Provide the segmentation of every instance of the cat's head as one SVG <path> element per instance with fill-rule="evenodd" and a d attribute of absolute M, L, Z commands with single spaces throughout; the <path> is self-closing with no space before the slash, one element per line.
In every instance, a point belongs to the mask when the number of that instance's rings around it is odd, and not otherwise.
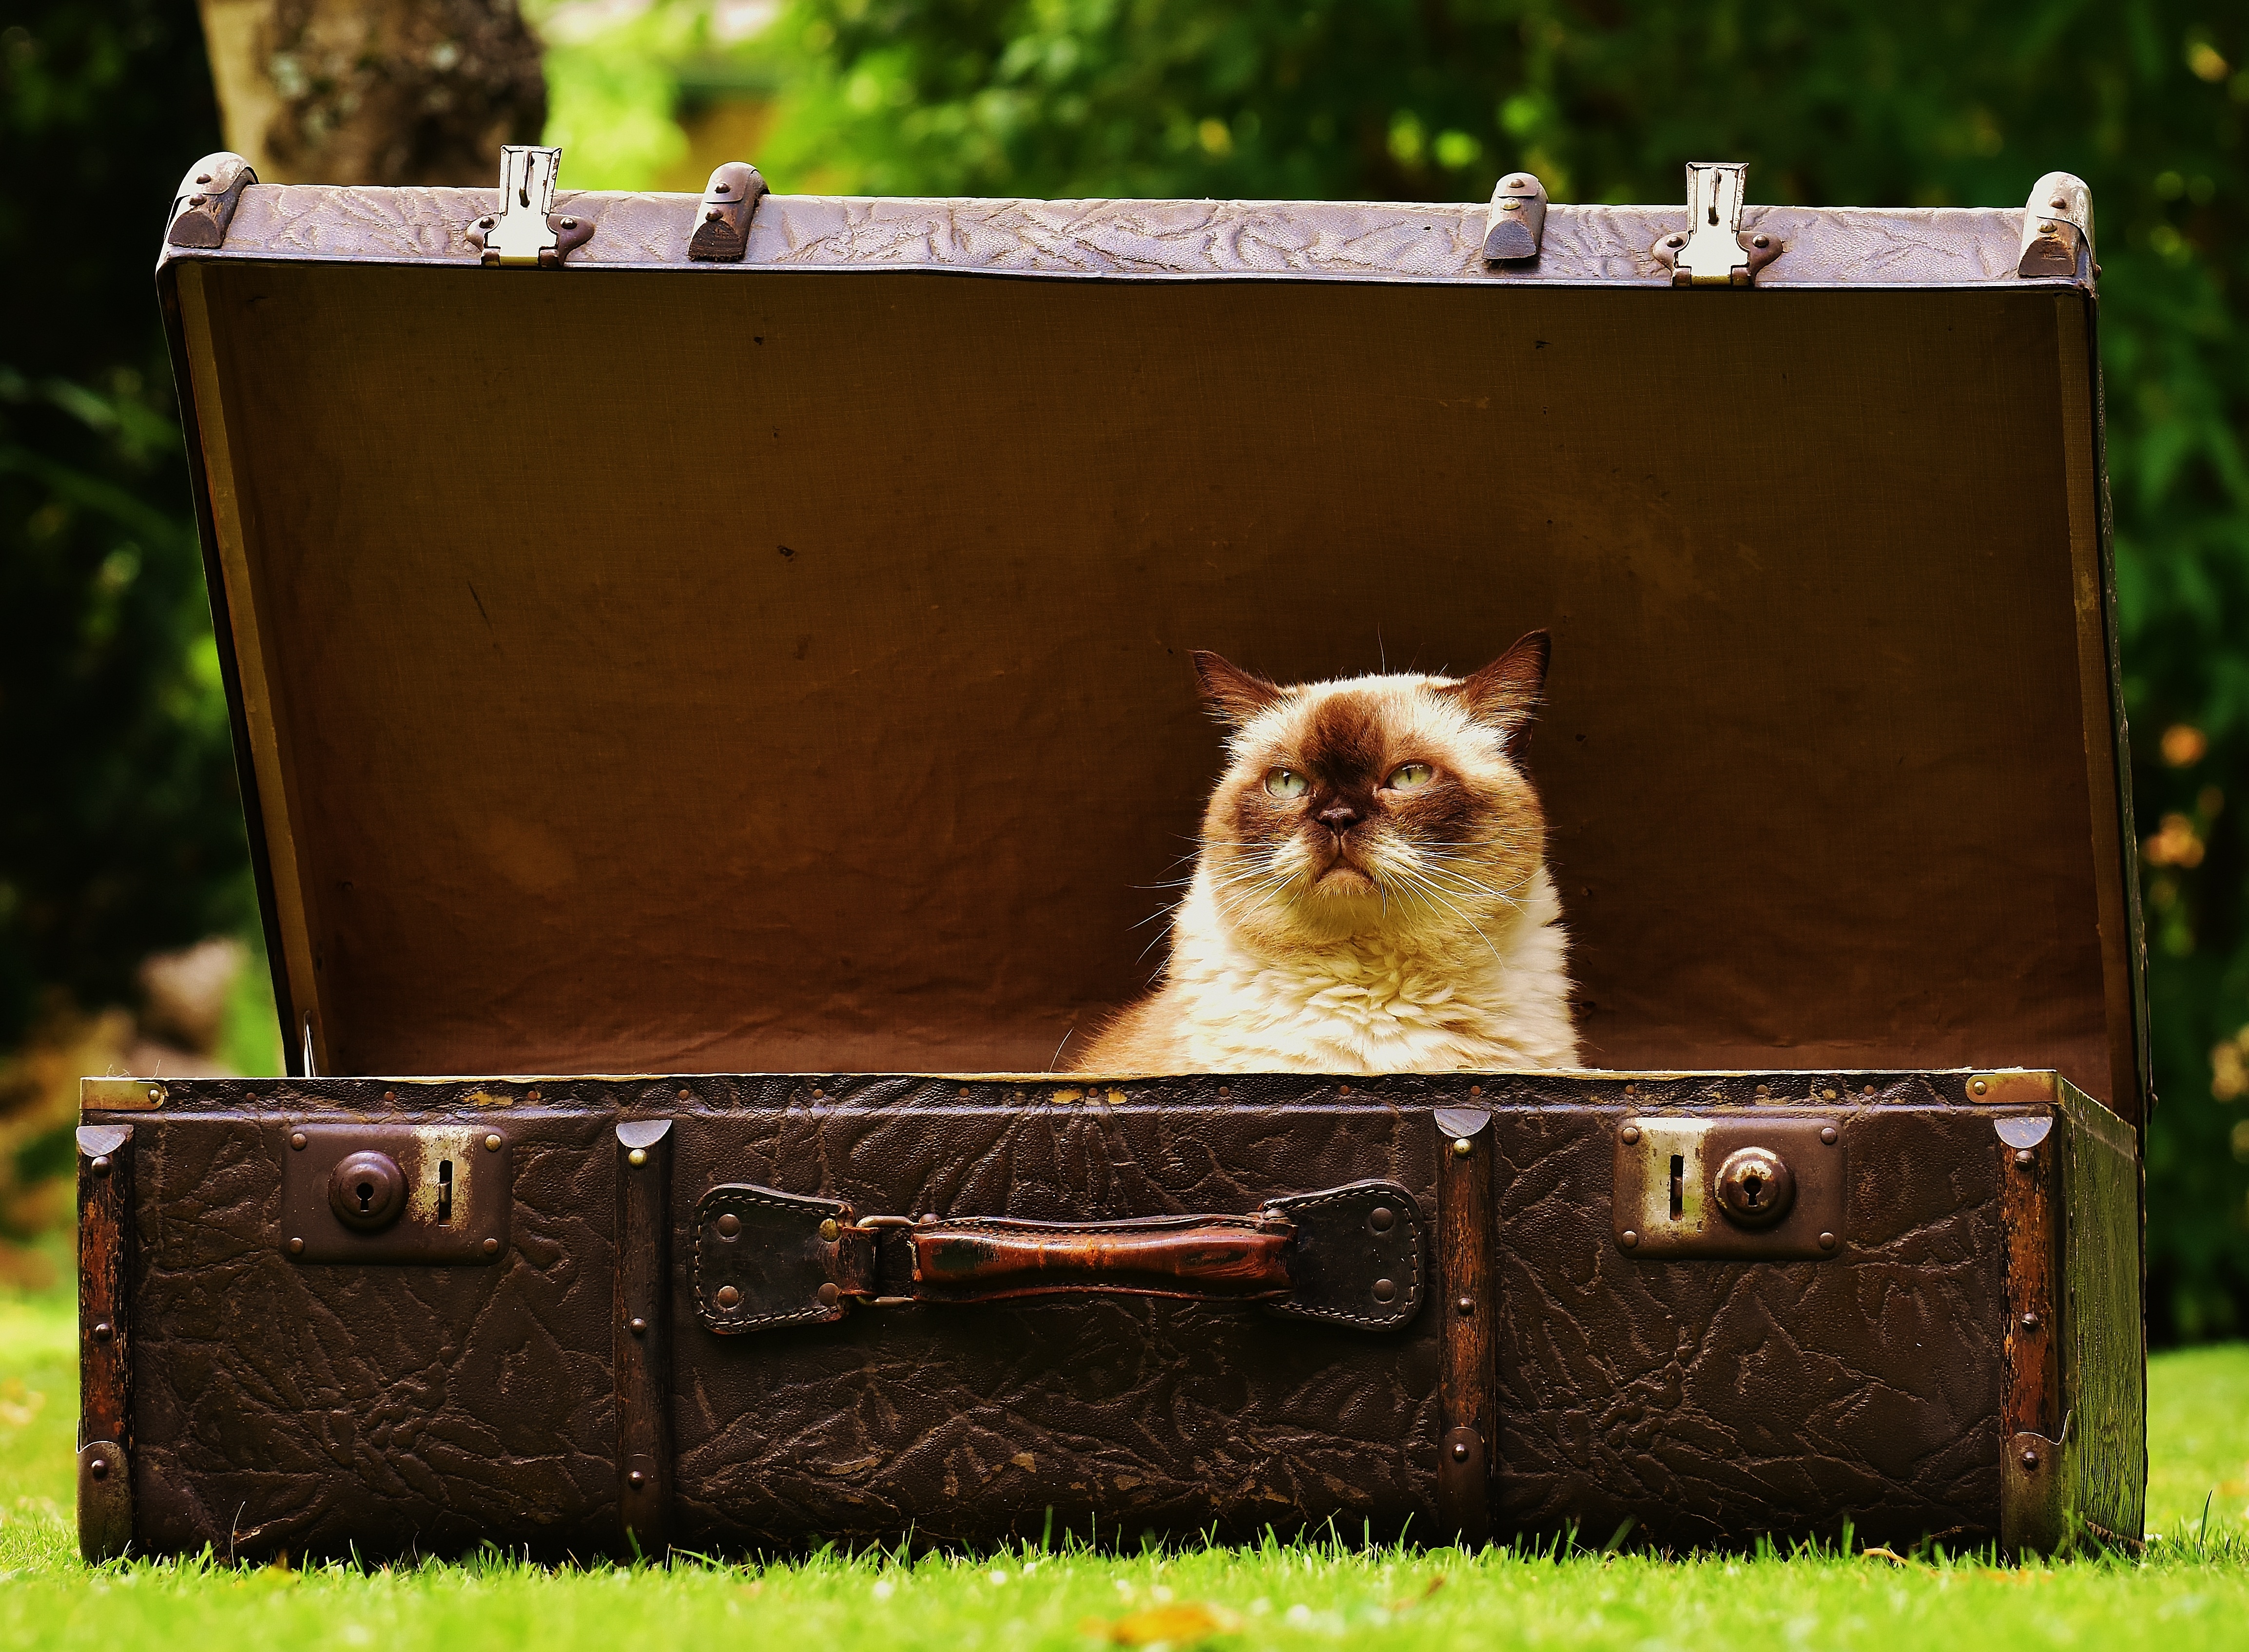
<path fill-rule="evenodd" d="M 1245 942 L 1272 953 L 1377 933 L 1427 943 L 1485 936 L 1523 901 L 1544 858 L 1544 815 L 1518 759 L 1546 677 L 1551 640 L 1542 630 L 1525 635 L 1496 661 L 1464 679 L 1391 674 L 1283 688 L 1207 652 L 1193 656 L 1207 702 L 1230 730 L 1228 765 L 1206 811 L 1201 855 L 1223 918 Z"/>

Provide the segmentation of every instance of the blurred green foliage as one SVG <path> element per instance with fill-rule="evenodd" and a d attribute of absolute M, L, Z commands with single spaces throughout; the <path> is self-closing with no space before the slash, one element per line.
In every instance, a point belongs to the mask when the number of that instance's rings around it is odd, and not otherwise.
<path fill-rule="evenodd" d="M 0 340 L 0 1052 L 13 1046 L 55 993 L 89 1007 L 133 1000 L 134 970 L 148 953 L 243 928 L 251 912 L 244 834 L 167 355 L 150 274 L 174 186 L 186 164 L 218 146 L 217 123 L 194 7 L 164 0 L 15 0 L 0 17 L 0 129 L 17 188 L 0 193 L 0 264 L 10 294 Z"/>
<path fill-rule="evenodd" d="M 1977 8 L 1905 8 L 1863 0 L 1730 0 L 1699 7 L 1591 0 L 796 0 L 747 48 L 712 20 L 739 0 L 672 0 L 599 9 L 574 33 L 562 0 L 532 0 L 526 10 L 554 28 L 553 141 L 570 145 L 574 183 L 638 186 L 682 164 L 682 106 L 702 77 L 726 95 L 767 81 L 783 87 L 773 138 L 755 157 L 776 188 L 889 193 L 1482 198 L 1503 169 L 1531 168 L 1558 200 L 1678 200 L 1686 158 L 1748 160 L 1754 201 L 2019 204 L 2039 173 L 2067 168 L 2091 182 L 2100 220 L 2109 465 L 2148 908 L 2159 1107 L 2149 1138 L 2152 1317 L 2159 1339 L 2249 1332 L 2249 470 L 2239 433 L 2249 427 L 2249 190 L 2241 144 L 2249 109 L 2249 15 L 2212 3 L 2019 0 Z M 52 990 L 86 1005 L 124 1001 L 145 953 L 249 923 L 244 852 L 149 266 L 178 169 L 219 141 L 192 10 L 181 0 L 17 0 L 0 22 L 0 118 L 15 175 L 38 183 L 0 196 L 0 258 L 12 298 L 0 368 L 0 1049 Z"/>
<path fill-rule="evenodd" d="M 2241 140 L 2249 109 L 2249 12 L 2204 0 L 2019 0 L 1977 7 L 1903 7 L 1881 0 L 1725 0 L 1698 6 L 1618 0 L 792 0 L 768 38 L 785 93 L 762 167 L 776 188 L 889 194 L 1483 199 L 1503 170 L 1534 170 L 1556 200 L 1678 202 L 1688 158 L 1748 161 L 1753 202 L 2020 205 L 2040 173 L 2067 169 L 2088 181 L 2098 213 L 2108 441 L 2127 694 L 2136 730 L 2135 787 L 2143 837 L 2159 1107 L 2149 1137 L 2151 1313 L 2157 1335 L 2191 1339 L 2249 1331 L 2249 481 L 2240 436 L 2249 422 L 2249 190 Z"/>

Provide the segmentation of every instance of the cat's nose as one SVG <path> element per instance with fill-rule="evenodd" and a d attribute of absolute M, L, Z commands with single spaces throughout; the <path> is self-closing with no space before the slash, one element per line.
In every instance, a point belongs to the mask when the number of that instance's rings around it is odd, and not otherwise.
<path fill-rule="evenodd" d="M 1338 801 L 1320 811 L 1317 818 L 1334 833 L 1339 836 L 1346 833 L 1362 819 L 1360 812 L 1350 804 Z"/>

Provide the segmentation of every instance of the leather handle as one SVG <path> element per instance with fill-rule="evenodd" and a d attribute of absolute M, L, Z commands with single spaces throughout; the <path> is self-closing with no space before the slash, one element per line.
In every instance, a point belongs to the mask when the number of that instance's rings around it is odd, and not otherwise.
<path fill-rule="evenodd" d="M 1400 1330 L 1419 1313 L 1427 1262 L 1420 1208 L 1409 1189 L 1388 1180 L 1366 1180 L 1321 1191 L 1272 1196 L 1254 1214 L 1186 1214 L 1073 1224 L 997 1217 L 857 1216 L 847 1202 L 738 1182 L 711 1187 L 698 1203 L 691 1280 L 698 1320 L 712 1334 L 732 1336 L 790 1326 L 835 1323 L 856 1309 L 971 1304 L 1059 1294 L 1126 1294 L 1258 1306 L 1269 1314 L 1371 1332 Z"/>
<path fill-rule="evenodd" d="M 1294 1226 L 1286 1221 L 1192 1217 L 1144 1224 L 1054 1224 L 994 1219 L 968 1219 L 918 1226 L 910 1231 L 917 1297 L 955 1302 L 986 1301 L 1090 1289 L 1144 1294 L 1241 1299 L 1286 1296 L 1293 1288 L 1285 1257 Z"/>

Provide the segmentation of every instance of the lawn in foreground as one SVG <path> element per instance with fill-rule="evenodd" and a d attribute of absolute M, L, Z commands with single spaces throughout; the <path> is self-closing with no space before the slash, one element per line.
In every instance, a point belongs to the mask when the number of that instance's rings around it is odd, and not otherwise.
<path fill-rule="evenodd" d="M 1660 1560 L 1636 1554 L 1537 1557 L 1448 1550 L 1364 1553 L 1308 1544 L 1111 1559 L 1077 1553 L 893 1560 L 825 1557 L 786 1566 L 544 1571 L 497 1559 L 374 1571 L 233 1569 L 201 1563 L 133 1563 L 88 1571 L 77 1561 L 69 1517 L 75 1369 L 74 1316 L 66 1298 L 0 1299 L 0 1646 L 31 1649 L 221 1644 L 230 1652 L 279 1649 L 527 1649 L 612 1652 L 643 1643 L 684 1649 L 766 1642 L 830 1649 L 1091 1649 L 1122 1637 L 1233 1649 L 1325 1646 L 1874 1649 L 1973 1644 L 1982 1652 L 2044 1647 L 2249 1647 L 2249 1344 L 2163 1355 L 2151 1363 L 2150 1553 L 2142 1562 L 2097 1559 L 2013 1571 L 1970 1559 L 1904 1564 L 1867 1555 Z"/>

